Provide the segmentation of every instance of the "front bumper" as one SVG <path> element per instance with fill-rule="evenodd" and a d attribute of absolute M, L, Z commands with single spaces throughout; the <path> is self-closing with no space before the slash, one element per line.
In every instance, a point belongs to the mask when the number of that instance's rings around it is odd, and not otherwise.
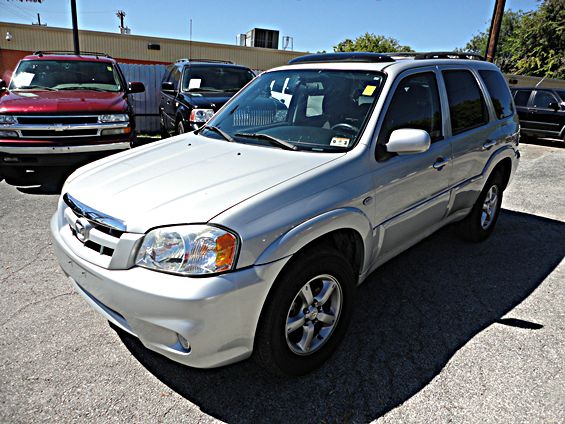
<path fill-rule="evenodd" d="M 56 214 L 51 221 L 51 229 L 56 255 L 63 270 L 70 278 L 75 288 L 94 310 L 119 327 L 137 337 L 146 347 L 180 363 L 199 368 L 209 368 L 225 365 L 251 356 L 256 328 L 263 305 L 273 282 L 289 258 L 265 265 L 253 267 L 217 276 L 194 278 L 171 275 L 136 267 L 126 270 L 108 270 L 81 259 L 68 246 L 61 235 L 65 228 L 59 228 Z M 185 349 L 179 341 L 179 334 L 190 343 L 190 349 Z"/>

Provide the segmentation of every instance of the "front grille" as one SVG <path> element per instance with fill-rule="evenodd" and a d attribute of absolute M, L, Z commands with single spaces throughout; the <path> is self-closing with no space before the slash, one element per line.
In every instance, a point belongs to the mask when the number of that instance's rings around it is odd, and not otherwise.
<path fill-rule="evenodd" d="M 82 116 L 63 116 L 18 116 L 17 120 L 19 124 L 41 124 L 45 125 L 58 124 L 93 124 L 98 122 L 98 115 Z"/>
<path fill-rule="evenodd" d="M 48 137 L 66 137 L 95 136 L 99 133 L 97 129 L 80 129 L 76 130 L 66 130 L 62 131 L 52 130 L 22 130 L 21 133 L 23 137 L 31 137 L 35 138 Z"/>

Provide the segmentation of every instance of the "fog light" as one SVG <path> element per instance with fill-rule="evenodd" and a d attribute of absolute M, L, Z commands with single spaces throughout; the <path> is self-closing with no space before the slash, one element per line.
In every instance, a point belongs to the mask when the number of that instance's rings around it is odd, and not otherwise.
<path fill-rule="evenodd" d="M 178 340 L 184 350 L 188 352 L 191 349 L 190 344 L 186 338 L 180 334 L 178 334 Z"/>
<path fill-rule="evenodd" d="M 16 131 L 4 130 L 0 130 L 0 137 L 5 137 L 16 138 L 18 137 L 18 133 Z"/>
<path fill-rule="evenodd" d="M 127 128 L 108 129 L 104 129 L 101 131 L 101 135 L 112 135 L 127 134 L 131 132 L 131 128 L 129 127 L 125 127 Z"/>

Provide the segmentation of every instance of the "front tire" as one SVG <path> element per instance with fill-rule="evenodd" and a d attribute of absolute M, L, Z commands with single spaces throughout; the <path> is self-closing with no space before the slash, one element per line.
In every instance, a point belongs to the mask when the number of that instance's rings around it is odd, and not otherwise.
<path fill-rule="evenodd" d="M 503 197 L 503 182 L 501 174 L 497 172 L 489 178 L 470 213 L 460 224 L 460 232 L 463 237 L 469 241 L 478 242 L 486 240 L 493 232 L 499 216 Z"/>
<path fill-rule="evenodd" d="M 255 359 L 262 367 L 275 374 L 303 375 L 321 366 L 331 355 L 343 338 L 350 319 L 356 288 L 354 273 L 349 263 L 339 253 L 332 249 L 305 252 L 288 265 L 278 278 L 265 306 L 257 332 L 255 347 Z"/>

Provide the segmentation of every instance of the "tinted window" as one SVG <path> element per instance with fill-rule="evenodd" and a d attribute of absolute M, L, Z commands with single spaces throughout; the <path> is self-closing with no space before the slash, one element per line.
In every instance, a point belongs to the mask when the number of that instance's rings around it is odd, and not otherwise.
<path fill-rule="evenodd" d="M 387 143 L 391 133 L 395 130 L 404 128 L 421 129 L 427 131 L 430 135 L 433 142 L 442 138 L 441 120 L 441 111 L 437 85 L 434 73 L 429 72 L 409 76 L 402 79 L 395 91 L 385 116 L 379 138 L 379 143 L 383 145 Z"/>
<path fill-rule="evenodd" d="M 449 104 L 452 132 L 453 135 L 458 134 L 467 130 L 481 126 L 488 122 L 488 115 L 484 99 L 477 82 L 471 72 L 464 70 L 443 71 L 443 72 Z"/>
<path fill-rule="evenodd" d="M 169 81 L 173 83 L 175 90 L 178 90 L 180 81 L 181 73 L 179 68 L 178 67 L 174 67 L 169 78 Z"/>
<path fill-rule="evenodd" d="M 565 103 L 565 90 L 556 90 L 556 91 L 560 97 L 562 101 L 564 101 Z"/>
<path fill-rule="evenodd" d="M 495 114 L 498 119 L 505 118 L 512 115 L 514 111 L 510 92 L 506 82 L 503 77 L 499 72 L 487 70 L 482 70 L 478 72 L 486 85 L 495 110 Z"/>
<path fill-rule="evenodd" d="M 519 106 L 527 106 L 528 101 L 531 93 L 531 90 L 520 90 L 515 93 L 514 100 L 516 105 Z"/>
<path fill-rule="evenodd" d="M 184 71 L 183 87 L 183 91 L 219 91 L 236 92 L 253 79 L 254 75 L 251 71 L 245 68 L 224 67 L 214 66 L 195 66 L 193 67 L 186 67 Z"/>
<path fill-rule="evenodd" d="M 549 108 L 549 104 L 552 103 L 557 103 L 557 100 L 553 94 L 549 92 L 545 91 L 537 91 L 534 97 L 534 107 L 541 108 Z"/>

